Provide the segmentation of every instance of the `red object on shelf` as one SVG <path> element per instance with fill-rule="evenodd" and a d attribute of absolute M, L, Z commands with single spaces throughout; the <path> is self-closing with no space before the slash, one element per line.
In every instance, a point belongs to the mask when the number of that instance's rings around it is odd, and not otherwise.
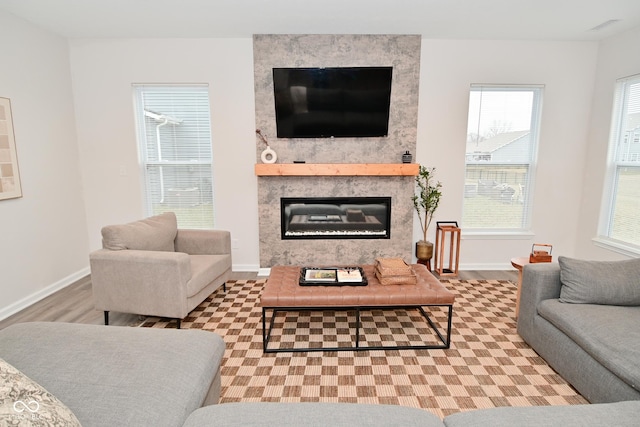
<path fill-rule="evenodd" d="M 552 245 L 548 244 L 535 244 L 535 242 L 532 246 L 532 250 L 530 254 L 529 261 L 531 263 L 552 262 L 552 257 L 551 253 L 552 249 Z M 549 248 L 548 250 L 544 249 L 540 249 L 539 247 Z"/>

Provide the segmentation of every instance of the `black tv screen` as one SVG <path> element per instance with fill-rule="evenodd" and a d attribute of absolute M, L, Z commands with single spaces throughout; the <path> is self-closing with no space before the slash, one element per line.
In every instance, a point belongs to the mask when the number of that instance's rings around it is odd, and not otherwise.
<path fill-rule="evenodd" d="M 388 134 L 389 111 L 392 79 L 392 67 L 342 67 L 338 68 L 273 68 L 273 74 L 277 138 L 364 137 L 382 137 Z"/>

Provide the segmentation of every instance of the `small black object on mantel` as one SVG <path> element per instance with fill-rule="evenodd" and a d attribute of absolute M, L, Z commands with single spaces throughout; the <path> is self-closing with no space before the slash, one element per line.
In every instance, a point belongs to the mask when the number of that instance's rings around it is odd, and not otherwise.
<path fill-rule="evenodd" d="M 407 150 L 402 156 L 402 163 L 411 163 L 412 161 L 412 154 Z"/>
<path fill-rule="evenodd" d="M 303 160 L 294 160 L 293 163 L 296 164 L 302 164 L 307 163 Z"/>

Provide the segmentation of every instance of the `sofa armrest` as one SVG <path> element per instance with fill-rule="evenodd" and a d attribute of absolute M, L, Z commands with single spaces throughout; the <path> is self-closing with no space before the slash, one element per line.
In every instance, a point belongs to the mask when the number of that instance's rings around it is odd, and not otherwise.
<path fill-rule="evenodd" d="M 182 252 L 191 255 L 222 255 L 231 253 L 231 240 L 229 231 L 219 230 L 207 230 L 179 229 L 175 241 L 175 248 L 176 252 Z"/>
<path fill-rule="evenodd" d="M 532 334 L 535 334 L 535 319 L 537 315 L 537 309 L 540 302 L 547 299 L 556 299 L 560 297 L 560 292 L 562 285 L 560 278 L 560 269 L 558 263 L 536 263 L 525 265 L 523 269 L 519 314 L 517 320 L 518 324 L 517 328 L 520 335 L 529 343 Z"/>
<path fill-rule="evenodd" d="M 171 317 L 170 313 L 183 310 L 182 306 L 186 305 L 187 295 L 187 283 L 191 278 L 191 266 L 189 254 L 176 252 L 127 250 L 114 251 L 103 249 L 90 253 L 91 278 L 96 309 L 108 311 L 118 311 L 145 314 L 153 313 L 160 316 L 167 311 L 166 317 Z M 161 311 L 157 312 L 156 307 L 162 307 Z M 149 299 L 150 294 L 155 297 Z"/>
<path fill-rule="evenodd" d="M 562 285 L 560 278 L 560 268 L 558 263 L 534 263 L 525 265 L 523 269 L 522 292 L 528 294 L 527 299 L 536 305 L 541 301 L 547 299 L 555 299 L 559 298 Z M 524 298 L 523 294 L 520 298 Z"/>

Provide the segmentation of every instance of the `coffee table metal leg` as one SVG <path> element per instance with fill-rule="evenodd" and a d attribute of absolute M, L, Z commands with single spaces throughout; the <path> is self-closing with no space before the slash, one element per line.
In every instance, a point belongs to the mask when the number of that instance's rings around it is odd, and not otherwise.
<path fill-rule="evenodd" d="M 453 305 L 449 305 L 448 308 L 448 319 L 447 336 L 447 340 L 446 349 L 450 348 L 451 341 L 452 323 L 452 317 Z"/>
<path fill-rule="evenodd" d="M 275 320 L 276 315 L 278 310 L 276 309 L 272 309 L 272 315 L 269 324 L 268 331 L 266 328 L 266 320 L 267 308 L 263 306 L 262 311 L 262 315 L 263 337 L 263 352 L 267 352 L 267 349 L 271 334 Z"/>
<path fill-rule="evenodd" d="M 266 308 L 262 307 L 262 325 L 263 345 L 263 351 L 266 352 L 267 348 L 267 344 L 268 340 L 266 330 Z"/>
<path fill-rule="evenodd" d="M 359 336 L 360 326 L 360 309 L 358 308 L 356 308 L 356 325 L 355 334 L 356 332 L 355 341 L 355 347 L 356 349 L 359 348 L 359 342 L 360 334 Z"/>
<path fill-rule="evenodd" d="M 447 334 L 446 340 L 442 334 L 437 326 L 426 312 L 422 306 L 418 307 L 419 310 L 423 316 L 428 322 L 432 329 L 437 335 L 441 341 L 446 347 L 444 348 L 450 348 L 450 341 L 452 321 L 452 305 L 449 305 L 448 308 L 447 323 L 448 323 L 446 335 Z"/>

